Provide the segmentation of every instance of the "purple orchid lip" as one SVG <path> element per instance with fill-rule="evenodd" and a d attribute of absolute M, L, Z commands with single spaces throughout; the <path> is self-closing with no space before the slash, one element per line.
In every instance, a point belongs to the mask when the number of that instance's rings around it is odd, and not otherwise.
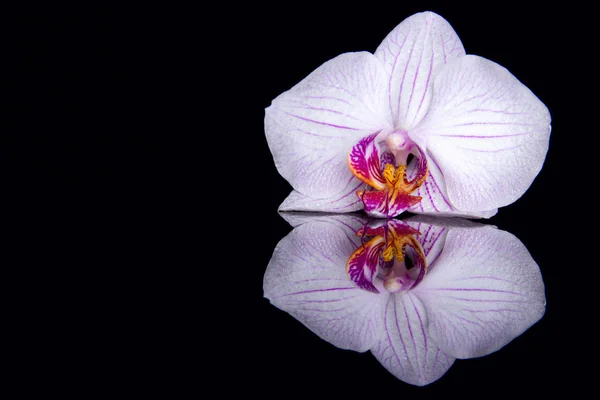
<path fill-rule="evenodd" d="M 369 350 L 386 369 L 400 380 L 415 385 L 427 385 L 442 377 L 455 360 L 485 356 L 500 349 L 525 331 L 543 316 L 546 304 L 543 283 L 539 268 L 523 244 L 515 236 L 491 226 L 455 218 L 411 217 L 404 220 L 374 220 L 351 214 L 292 214 L 283 216 L 295 228 L 277 245 L 264 277 L 264 295 L 277 307 L 289 313 L 321 338 L 340 348 L 363 352 Z M 400 253 L 405 260 L 402 266 L 398 259 Z M 348 259 L 354 262 L 347 271 Z"/>
<path fill-rule="evenodd" d="M 371 216 L 388 218 L 396 216 L 414 206 L 420 201 L 421 197 L 412 195 L 426 180 L 428 171 L 427 160 L 424 152 L 413 142 L 408 137 L 405 131 L 396 130 L 391 132 L 379 132 L 368 136 L 362 139 L 352 148 L 348 157 L 348 167 L 355 177 L 373 188 L 372 190 L 357 190 L 357 195 L 363 204 L 365 212 Z M 411 172 L 406 170 L 410 167 L 406 165 L 409 154 L 413 154 L 419 160 L 411 163 Z M 377 141 L 382 141 L 387 149 L 381 152 Z M 410 172 L 411 178 L 407 176 Z"/>
<path fill-rule="evenodd" d="M 352 254 L 348 259 L 346 267 L 350 279 L 360 288 L 376 293 L 384 291 L 395 293 L 408 290 L 416 287 L 426 274 L 427 268 L 427 263 L 422 247 L 415 237 L 421 233 L 400 220 L 387 219 L 384 223 L 379 223 L 359 229 L 355 235 L 361 237 L 362 243 Z"/>
<path fill-rule="evenodd" d="M 351 281 L 355 283 L 359 288 L 379 294 L 379 290 L 375 287 L 374 280 L 379 270 L 380 258 L 380 254 L 386 243 L 382 236 L 377 236 L 358 248 L 350 257 L 346 265 L 346 270 Z"/>

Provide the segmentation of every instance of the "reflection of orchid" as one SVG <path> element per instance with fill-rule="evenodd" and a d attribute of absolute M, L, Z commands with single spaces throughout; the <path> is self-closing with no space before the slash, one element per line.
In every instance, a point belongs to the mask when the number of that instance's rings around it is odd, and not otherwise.
<path fill-rule="evenodd" d="M 487 355 L 503 347 L 541 318 L 545 309 L 544 287 L 538 266 L 517 238 L 492 226 L 477 224 L 465 220 L 413 217 L 404 222 L 391 220 L 367 226 L 364 219 L 352 215 L 286 216 L 296 228 L 277 245 L 264 277 L 264 295 L 276 306 L 292 315 L 323 339 L 338 347 L 362 352 L 370 350 L 382 365 L 398 378 L 414 385 L 426 385 L 440 378 L 457 358 L 465 359 Z"/>
<path fill-rule="evenodd" d="M 493 215 L 497 208 L 514 202 L 526 191 L 541 168 L 547 151 L 550 131 L 550 115 L 543 103 L 503 67 L 478 56 L 466 55 L 460 40 L 448 22 L 433 12 L 415 14 L 404 21 L 389 34 L 373 54 L 362 52 L 343 54 L 325 63 L 298 84 L 275 99 L 266 111 L 265 131 L 278 171 L 295 189 L 281 206 L 280 210 L 346 212 L 364 209 L 373 216 L 395 216 L 404 211 L 486 217 Z"/>

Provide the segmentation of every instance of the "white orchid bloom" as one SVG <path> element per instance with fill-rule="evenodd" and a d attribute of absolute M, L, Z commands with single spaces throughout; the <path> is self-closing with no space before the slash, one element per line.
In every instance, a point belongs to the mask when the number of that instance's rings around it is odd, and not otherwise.
<path fill-rule="evenodd" d="M 540 170 L 546 156 L 551 128 L 549 110 L 535 95 L 504 68 L 480 56 L 466 55 L 462 43 L 449 23 L 437 14 L 426 12 L 408 17 L 388 35 L 374 53 L 360 52 L 343 54 L 325 63 L 291 89 L 277 97 L 266 110 L 265 133 L 278 171 L 295 189 L 279 208 L 283 211 L 349 212 L 363 209 L 372 216 L 393 217 L 405 211 L 474 217 L 491 217 L 501 207 L 516 201 L 528 188 Z"/>

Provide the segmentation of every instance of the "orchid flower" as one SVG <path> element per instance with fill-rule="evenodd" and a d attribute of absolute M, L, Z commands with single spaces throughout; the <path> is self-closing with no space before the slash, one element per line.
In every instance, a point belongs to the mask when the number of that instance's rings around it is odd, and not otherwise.
<path fill-rule="evenodd" d="M 438 379 L 448 370 L 455 360 L 484 356 L 498 350 L 520 335 L 541 318 L 545 311 L 544 286 L 539 268 L 524 246 L 515 236 L 491 226 L 460 219 L 416 216 L 403 221 L 390 219 L 368 224 L 361 217 L 340 214 L 324 215 L 287 215 L 286 219 L 296 228 L 278 243 L 264 275 L 264 293 L 273 305 L 289 313 L 321 338 L 340 348 L 361 352 L 370 351 L 385 368 L 400 380 L 415 385 L 426 385 Z"/>
<path fill-rule="evenodd" d="M 446 20 L 430 11 L 411 16 L 399 24 L 383 41 L 373 54 L 366 52 L 345 53 L 323 64 L 298 84 L 275 99 L 265 112 L 265 134 L 278 171 L 293 186 L 293 191 L 280 206 L 281 211 L 351 212 L 363 209 L 371 216 L 393 217 L 405 212 L 489 218 L 501 207 L 516 201 L 529 187 L 540 170 L 546 156 L 551 128 L 549 111 L 534 94 L 503 67 L 482 57 L 466 54 L 460 39 Z"/>

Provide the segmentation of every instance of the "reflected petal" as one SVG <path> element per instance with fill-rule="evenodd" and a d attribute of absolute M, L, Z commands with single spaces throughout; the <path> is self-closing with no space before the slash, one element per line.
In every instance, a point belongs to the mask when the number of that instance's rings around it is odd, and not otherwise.
<path fill-rule="evenodd" d="M 374 281 L 380 261 L 380 254 L 386 244 L 385 238 L 379 236 L 361 245 L 357 249 L 349 258 L 346 265 L 346 271 L 352 281 L 360 288 L 375 293 L 379 293 L 379 290 L 373 285 Z"/>
<path fill-rule="evenodd" d="M 360 244 L 360 240 L 351 229 L 344 228 L 346 223 L 350 224 L 354 221 L 336 221 L 332 223 L 317 220 L 303 223 L 297 227 L 277 245 L 264 277 L 264 294 L 272 304 L 292 315 L 320 337 L 338 347 L 363 352 L 369 350 L 378 341 L 382 324 L 382 313 L 385 297 L 360 289 L 349 279 L 344 266 L 348 258 Z"/>
<path fill-rule="evenodd" d="M 454 228 L 481 227 L 486 226 L 466 219 L 442 217 L 438 217 L 423 215 L 417 215 L 404 220 L 405 223 L 422 233 L 416 237 L 420 244 L 427 260 L 429 272 L 433 268 L 435 268 L 436 262 L 445 245 L 447 235 L 450 229 Z"/>
<path fill-rule="evenodd" d="M 441 377 L 450 367 L 455 359 L 442 352 L 428 336 L 426 329 L 427 321 L 427 315 L 420 300 L 410 293 L 403 295 L 396 295 L 390 297 L 385 309 L 384 323 L 385 331 L 382 340 L 371 350 L 379 362 L 390 372 L 399 379 L 410 384 L 422 386 L 433 382 Z"/>
<path fill-rule="evenodd" d="M 435 266 L 413 293 L 421 299 L 429 317 L 428 330 L 432 338 L 444 352 L 458 358 L 469 358 L 483 356 L 498 350 L 527 329 L 543 316 L 545 308 L 544 286 L 539 268 L 522 243 L 513 235 L 490 226 L 481 226 L 474 228 L 452 228 L 448 233 L 444 248 Z"/>

